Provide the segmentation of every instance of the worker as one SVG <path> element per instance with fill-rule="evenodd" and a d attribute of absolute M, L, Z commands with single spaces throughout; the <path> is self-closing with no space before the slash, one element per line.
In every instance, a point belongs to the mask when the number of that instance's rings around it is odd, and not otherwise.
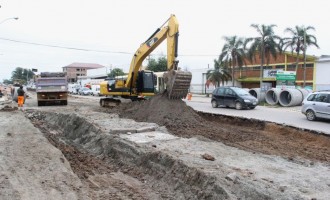
<path fill-rule="evenodd" d="M 24 101 L 24 97 L 25 91 L 23 90 L 23 86 L 20 86 L 18 90 L 17 91 L 17 95 L 18 105 L 19 109 L 21 107 L 23 107 Z"/>

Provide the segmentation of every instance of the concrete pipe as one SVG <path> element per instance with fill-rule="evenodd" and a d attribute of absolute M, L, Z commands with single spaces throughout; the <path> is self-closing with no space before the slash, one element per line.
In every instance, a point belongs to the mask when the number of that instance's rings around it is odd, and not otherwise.
<path fill-rule="evenodd" d="M 271 105 L 275 105 L 279 103 L 279 95 L 281 91 L 282 90 L 277 88 L 274 88 L 270 89 L 266 92 L 265 97 L 266 102 Z"/>
<path fill-rule="evenodd" d="M 301 105 L 301 104 L 303 100 L 303 94 L 300 90 L 296 89 L 285 89 L 281 91 L 279 97 L 279 102 L 282 106 L 286 107 L 295 106 Z"/>
<path fill-rule="evenodd" d="M 297 89 L 302 93 L 303 97 L 304 100 L 308 95 L 308 94 L 312 92 L 312 90 L 300 88 Z"/>
<path fill-rule="evenodd" d="M 252 96 L 253 96 L 258 99 L 258 101 L 259 103 L 265 101 L 265 93 L 260 91 L 260 88 L 253 88 L 248 91 Z"/>

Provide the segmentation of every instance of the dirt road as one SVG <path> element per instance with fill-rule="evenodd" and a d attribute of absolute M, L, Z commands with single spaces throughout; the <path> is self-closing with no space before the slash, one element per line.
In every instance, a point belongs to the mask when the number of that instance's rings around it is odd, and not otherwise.
<path fill-rule="evenodd" d="M 126 104 L 115 109 L 101 108 L 96 100 L 70 97 L 69 106 L 55 106 L 37 107 L 33 93 L 27 104 L 24 112 L 15 110 L 0 111 L 0 168 L 0 199 L 313 199 L 327 199 L 330 195 L 330 138 L 298 130 L 257 121 L 197 113 L 180 101 L 168 101 L 159 96 L 149 101 Z"/>

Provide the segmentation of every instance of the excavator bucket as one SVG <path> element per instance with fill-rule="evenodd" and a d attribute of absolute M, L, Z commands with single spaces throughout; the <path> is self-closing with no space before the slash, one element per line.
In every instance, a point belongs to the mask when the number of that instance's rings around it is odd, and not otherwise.
<path fill-rule="evenodd" d="M 190 85 L 191 79 L 192 79 L 192 75 L 191 72 L 174 70 L 167 71 L 169 72 L 164 73 L 164 81 L 166 85 L 166 88 L 169 99 L 177 99 L 184 98 L 187 96 Z"/>

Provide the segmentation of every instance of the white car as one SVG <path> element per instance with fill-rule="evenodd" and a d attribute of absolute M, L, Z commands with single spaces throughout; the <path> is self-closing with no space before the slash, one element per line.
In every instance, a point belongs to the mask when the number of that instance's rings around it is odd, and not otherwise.
<path fill-rule="evenodd" d="M 330 91 L 321 91 L 317 92 L 314 92 L 310 94 L 306 97 L 302 103 L 302 108 L 301 112 L 306 115 L 307 119 L 311 121 L 315 120 L 318 118 L 330 119 Z"/>
<path fill-rule="evenodd" d="M 88 88 L 86 87 L 84 87 L 80 89 L 78 93 L 80 94 L 78 95 L 92 95 L 92 91 Z"/>

